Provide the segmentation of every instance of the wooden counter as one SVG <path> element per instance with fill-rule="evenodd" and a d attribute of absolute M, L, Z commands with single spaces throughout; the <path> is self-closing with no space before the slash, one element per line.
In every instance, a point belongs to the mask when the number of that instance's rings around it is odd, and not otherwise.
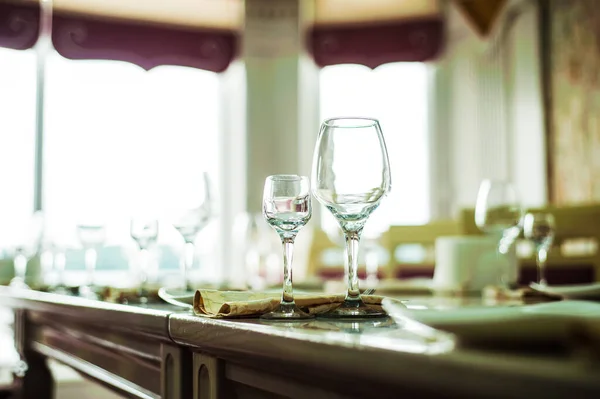
<path fill-rule="evenodd" d="M 0 286 L 0 304 L 12 307 L 17 315 L 15 326 L 18 348 L 30 368 L 23 382 L 23 398 L 48 398 L 47 390 L 52 387 L 43 358 L 49 357 L 65 363 L 87 376 L 129 397 L 148 398 L 347 398 L 450 397 L 547 397 L 600 397 L 600 363 L 575 351 L 515 352 L 461 348 L 447 340 L 431 341 L 400 328 L 390 319 L 353 322 L 335 322 L 320 320 L 292 323 L 251 320 L 217 320 L 198 317 L 174 307 L 160 305 L 144 307 L 115 304 L 31 291 L 16 291 Z"/>

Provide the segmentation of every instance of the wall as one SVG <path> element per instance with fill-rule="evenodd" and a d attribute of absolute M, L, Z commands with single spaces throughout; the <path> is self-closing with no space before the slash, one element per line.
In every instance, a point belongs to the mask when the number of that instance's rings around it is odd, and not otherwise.
<path fill-rule="evenodd" d="M 438 202 L 434 214 L 439 218 L 455 216 L 464 207 L 473 207 L 481 179 L 488 178 L 513 180 L 524 206 L 539 206 L 544 204 L 547 196 L 546 189 L 545 131 L 543 121 L 543 106 L 540 79 L 541 75 L 538 49 L 539 41 L 536 3 L 514 0 L 509 7 L 519 7 L 518 17 L 511 24 L 508 15 L 504 13 L 492 36 L 485 40 L 476 35 L 468 26 L 461 14 L 451 7 L 449 15 L 450 21 L 449 43 L 445 58 L 437 66 L 435 83 L 440 100 L 436 101 L 434 137 L 436 141 L 433 179 L 437 189 Z M 504 22 L 505 30 L 499 28 Z"/>
<path fill-rule="evenodd" d="M 598 115 L 600 108 L 600 4 L 595 0 L 549 0 L 549 46 L 548 50 L 550 55 L 549 82 L 551 89 L 551 125 L 552 199 L 558 204 L 600 201 L 600 119 Z"/>

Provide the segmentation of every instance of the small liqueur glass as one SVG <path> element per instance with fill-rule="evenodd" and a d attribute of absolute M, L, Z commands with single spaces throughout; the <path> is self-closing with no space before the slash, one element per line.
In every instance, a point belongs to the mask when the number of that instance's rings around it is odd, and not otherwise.
<path fill-rule="evenodd" d="M 38 211 L 33 214 L 30 219 L 14 227 L 15 244 L 14 249 L 14 275 L 9 284 L 12 288 L 29 288 L 26 281 L 27 264 L 40 250 L 42 240 L 44 225 L 43 217 L 42 213 Z"/>
<path fill-rule="evenodd" d="M 307 319 L 313 317 L 298 308 L 295 303 L 293 294 L 292 277 L 292 267 L 294 240 L 299 231 L 310 219 L 312 214 L 309 181 L 308 177 L 293 175 L 274 175 L 267 178 L 265 184 L 263 198 L 263 214 L 268 224 L 272 226 L 281 239 L 283 246 L 284 277 L 282 298 L 278 307 L 274 310 L 261 316 L 262 319 L 281 320 Z"/>
<path fill-rule="evenodd" d="M 84 297 L 94 299 L 98 297 L 97 291 L 96 274 L 96 268 L 99 249 L 103 247 L 106 239 L 106 228 L 105 224 L 98 220 L 90 220 L 77 225 L 77 231 L 79 240 L 85 251 L 85 265 L 87 276 L 86 283 L 79 288 L 79 294 Z"/>
<path fill-rule="evenodd" d="M 554 239 L 556 227 L 554 218 L 552 214 L 540 212 L 530 212 L 525 215 L 524 222 L 524 234 L 526 238 L 532 241 L 535 246 L 536 252 L 536 262 L 538 270 L 538 283 L 541 285 L 547 285 L 546 273 L 546 264 L 548 252 L 552 245 Z"/>

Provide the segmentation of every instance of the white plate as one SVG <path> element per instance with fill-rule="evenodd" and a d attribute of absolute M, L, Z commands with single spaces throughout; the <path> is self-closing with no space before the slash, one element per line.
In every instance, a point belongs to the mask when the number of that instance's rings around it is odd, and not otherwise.
<path fill-rule="evenodd" d="M 163 287 L 158 290 L 158 296 L 167 303 L 187 309 L 193 309 L 193 304 L 194 294 L 180 290 L 168 289 Z"/>
<path fill-rule="evenodd" d="M 384 300 L 383 305 L 385 310 L 398 324 L 403 325 L 408 320 L 413 320 L 439 330 L 447 331 L 456 335 L 460 341 L 470 343 L 508 343 L 513 344 L 559 342 L 564 342 L 570 338 L 573 330 L 571 326 L 575 323 L 590 321 L 600 321 L 600 304 L 586 301 L 563 301 L 532 305 L 508 307 L 473 307 L 438 310 L 433 309 L 417 310 L 408 309 L 388 300 Z"/>
<path fill-rule="evenodd" d="M 580 285 L 549 286 L 546 286 L 531 282 L 530 287 L 535 290 L 540 292 L 571 299 L 600 299 L 600 283 Z"/>

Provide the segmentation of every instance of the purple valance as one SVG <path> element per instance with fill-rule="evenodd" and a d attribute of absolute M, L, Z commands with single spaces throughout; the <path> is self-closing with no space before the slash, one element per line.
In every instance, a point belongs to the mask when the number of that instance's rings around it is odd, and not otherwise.
<path fill-rule="evenodd" d="M 345 64 L 360 64 L 373 68 L 387 63 L 398 62 L 420 62 L 433 60 L 440 55 L 444 44 L 445 31 L 443 19 L 439 17 L 428 19 L 382 23 L 376 25 L 328 26 L 315 26 L 309 33 L 309 50 L 312 54 L 317 65 L 322 67 L 330 65 Z"/>
<path fill-rule="evenodd" d="M 230 31 L 187 28 L 153 24 L 145 24 L 123 20 L 95 18 L 88 16 L 54 14 L 53 20 L 52 39 L 55 49 L 64 57 L 71 59 L 95 59 L 128 61 L 147 70 L 162 65 L 172 65 L 192 67 L 215 72 L 223 72 L 238 54 L 238 33 Z"/>
<path fill-rule="evenodd" d="M 37 41 L 39 34 L 40 8 L 39 3 L 31 3 L 21 4 L 5 2 L 0 2 L 0 47 L 22 50 L 28 49 L 34 46 Z"/>

